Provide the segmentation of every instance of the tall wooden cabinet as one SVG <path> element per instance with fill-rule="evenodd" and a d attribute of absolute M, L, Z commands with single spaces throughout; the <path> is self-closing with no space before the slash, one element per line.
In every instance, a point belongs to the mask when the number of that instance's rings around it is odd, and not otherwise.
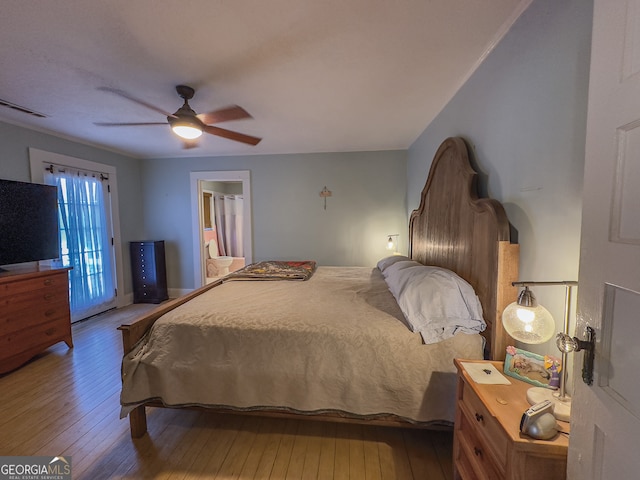
<path fill-rule="evenodd" d="M 17 368 L 52 345 L 64 340 L 69 348 L 73 347 L 70 314 L 68 268 L 54 269 L 43 269 L 28 268 L 0 272 L 0 374 L 6 373 Z"/>
<path fill-rule="evenodd" d="M 168 293 L 166 275 L 165 252 L 164 241 L 139 241 L 141 242 L 130 242 L 130 250 L 132 274 L 134 299 L 134 303 L 159 303 L 168 299 Z"/>

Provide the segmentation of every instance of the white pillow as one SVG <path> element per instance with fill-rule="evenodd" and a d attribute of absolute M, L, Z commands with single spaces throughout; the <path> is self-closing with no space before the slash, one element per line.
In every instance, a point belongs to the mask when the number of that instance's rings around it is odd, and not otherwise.
<path fill-rule="evenodd" d="M 387 267 L 385 269 L 382 273 L 385 279 L 390 276 L 396 276 L 400 270 L 403 270 L 412 267 L 418 267 L 425 266 L 420 263 L 414 260 L 406 259 L 407 260 L 398 261 Z"/>
<path fill-rule="evenodd" d="M 377 268 L 383 272 L 389 267 L 397 262 L 411 260 L 410 258 L 402 255 L 394 255 L 383 258 L 377 264 Z"/>
<path fill-rule="evenodd" d="M 399 262 L 397 267 L 387 270 L 388 275 L 384 278 L 390 290 L 396 299 L 406 319 L 413 331 L 419 332 L 426 344 L 435 343 L 451 337 L 458 332 L 479 333 L 485 330 L 486 324 L 483 318 L 481 304 L 471 285 L 453 272 L 443 268 L 420 265 L 403 265 Z"/>

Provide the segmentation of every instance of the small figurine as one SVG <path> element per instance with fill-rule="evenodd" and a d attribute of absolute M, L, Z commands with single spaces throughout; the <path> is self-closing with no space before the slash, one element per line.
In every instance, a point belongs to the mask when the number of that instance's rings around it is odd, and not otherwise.
<path fill-rule="evenodd" d="M 548 387 L 554 389 L 558 389 L 560 385 L 560 372 L 562 368 L 561 362 L 557 358 L 550 356 L 545 356 L 545 367 L 549 370 L 551 375 L 549 380 Z"/>

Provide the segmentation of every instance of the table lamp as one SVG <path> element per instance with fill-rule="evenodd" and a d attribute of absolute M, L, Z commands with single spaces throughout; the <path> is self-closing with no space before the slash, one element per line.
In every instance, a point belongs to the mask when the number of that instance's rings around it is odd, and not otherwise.
<path fill-rule="evenodd" d="M 571 408 L 571 398 L 566 394 L 567 371 L 567 353 L 572 351 L 589 350 L 591 360 L 590 373 L 593 366 L 593 339 L 591 330 L 589 339 L 586 343 L 568 335 L 572 289 L 579 284 L 574 281 L 556 281 L 552 282 L 513 282 L 514 286 L 524 287 L 519 296 L 517 301 L 507 306 L 502 314 L 502 322 L 507 333 L 516 340 L 529 344 L 539 344 L 550 340 L 555 331 L 555 323 L 551 315 L 546 308 L 538 304 L 529 286 L 565 286 L 564 330 L 557 335 L 557 345 L 562 354 L 562 368 L 559 387 L 557 391 L 542 387 L 534 387 L 528 390 L 527 399 L 530 404 L 535 404 L 549 399 L 552 403 L 554 408 L 554 415 L 558 420 L 569 421 Z M 585 366 L 589 358 L 585 357 Z M 584 368 L 583 377 L 586 383 Z"/>

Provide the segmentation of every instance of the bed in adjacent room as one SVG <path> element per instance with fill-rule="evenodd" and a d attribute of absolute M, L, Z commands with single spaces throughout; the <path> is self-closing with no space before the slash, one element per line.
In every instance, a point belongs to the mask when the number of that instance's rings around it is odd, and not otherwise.
<path fill-rule="evenodd" d="M 316 267 L 313 262 L 295 266 L 309 277 L 294 279 L 290 264 L 276 276 L 272 264 L 249 267 L 162 306 L 132 324 L 121 326 L 124 341 L 122 412 L 129 415 L 132 437 L 142 436 L 146 430 L 146 406 L 181 408 L 195 407 L 237 412 L 259 412 L 271 415 L 302 415 L 351 421 L 403 424 L 434 428 L 453 424 L 456 376 L 453 358 L 503 358 L 507 339 L 498 320 L 502 310 L 517 294 L 511 284 L 517 277 L 518 247 L 510 242 L 509 223 L 499 201 L 477 198 L 475 185 L 477 176 L 469 164 L 467 148 L 462 138 L 448 138 L 437 151 L 418 208 L 410 215 L 410 257 L 393 256 L 381 260 L 376 267 Z"/>

